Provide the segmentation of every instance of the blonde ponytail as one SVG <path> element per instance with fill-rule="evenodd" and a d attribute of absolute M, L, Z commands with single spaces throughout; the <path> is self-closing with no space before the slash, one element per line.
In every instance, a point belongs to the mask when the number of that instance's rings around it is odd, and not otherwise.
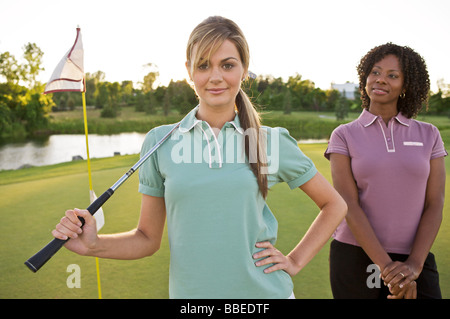
<path fill-rule="evenodd" d="M 245 152 L 251 169 L 255 176 L 256 176 L 259 189 L 263 197 L 266 198 L 268 193 L 267 170 L 266 138 L 263 130 L 261 130 L 261 120 L 259 115 L 246 93 L 241 88 L 236 98 L 236 105 L 238 112 L 240 123 L 245 132 L 246 141 L 245 142 Z"/>

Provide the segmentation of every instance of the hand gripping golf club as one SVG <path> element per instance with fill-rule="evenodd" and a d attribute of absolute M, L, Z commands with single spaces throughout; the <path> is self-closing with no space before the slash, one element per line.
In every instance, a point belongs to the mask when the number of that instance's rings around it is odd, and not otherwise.
<path fill-rule="evenodd" d="M 179 126 L 181 122 L 179 122 L 157 143 L 133 166 L 112 186 L 94 201 L 87 209 L 91 215 L 94 215 L 97 211 L 131 175 L 142 165 Z M 25 264 L 31 271 L 36 272 L 65 244 L 70 239 L 64 240 L 55 238 L 38 252 L 27 260 Z M 79 218 L 84 226 L 84 218 L 79 217 Z"/>

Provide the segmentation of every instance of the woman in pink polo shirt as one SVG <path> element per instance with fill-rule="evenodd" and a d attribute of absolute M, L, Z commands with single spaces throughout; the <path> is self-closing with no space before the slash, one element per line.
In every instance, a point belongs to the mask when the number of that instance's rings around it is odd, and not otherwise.
<path fill-rule="evenodd" d="M 430 84 L 427 69 L 423 58 L 411 49 L 388 43 L 371 49 L 361 60 L 358 69 L 363 112 L 357 120 L 340 126 L 332 133 L 325 156 L 330 160 L 333 182 L 335 187 L 348 204 L 348 213 L 346 218 L 336 230 L 330 249 L 330 278 L 334 298 L 441 298 L 438 274 L 434 256 L 430 251 L 441 223 L 444 200 L 445 174 L 444 158 L 447 154 L 438 129 L 431 124 L 417 121 L 413 119 L 427 102 Z"/>

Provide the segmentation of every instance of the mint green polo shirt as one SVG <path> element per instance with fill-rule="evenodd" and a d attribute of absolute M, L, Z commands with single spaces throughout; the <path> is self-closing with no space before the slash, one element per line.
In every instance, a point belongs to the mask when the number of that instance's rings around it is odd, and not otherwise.
<path fill-rule="evenodd" d="M 256 267 L 252 255 L 260 250 L 255 247 L 256 242 L 269 241 L 275 245 L 277 237 L 278 223 L 259 191 L 256 179 L 251 170 L 242 147 L 245 134 L 236 115 L 234 121 L 227 122 L 216 137 L 208 123 L 196 118 L 197 106 L 182 121 L 180 126 L 139 169 L 139 191 L 144 194 L 165 198 L 170 254 L 169 298 L 201 299 L 208 298 L 243 298 L 288 298 L 294 289 L 290 275 L 281 270 L 266 275 L 263 271 L 265 267 Z M 295 139 L 291 137 L 286 129 L 265 127 L 267 134 L 268 175 L 269 187 L 285 181 L 291 189 L 297 188 L 312 178 L 317 171 L 312 161 L 301 152 Z M 163 137 L 175 124 L 154 128 L 147 135 L 142 147 L 141 156 L 145 153 Z"/>

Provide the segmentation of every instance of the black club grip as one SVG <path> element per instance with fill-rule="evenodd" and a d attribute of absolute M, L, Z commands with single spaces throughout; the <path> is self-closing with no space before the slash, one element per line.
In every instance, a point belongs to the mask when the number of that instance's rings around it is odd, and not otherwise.
<path fill-rule="evenodd" d="M 70 239 L 64 240 L 55 238 L 46 245 L 46 246 L 26 261 L 25 264 L 31 271 L 36 272 L 66 243 Z M 111 188 L 106 191 L 91 204 L 87 209 L 92 215 L 113 195 L 114 192 Z M 80 218 L 83 226 L 84 224 L 84 219 Z"/>

